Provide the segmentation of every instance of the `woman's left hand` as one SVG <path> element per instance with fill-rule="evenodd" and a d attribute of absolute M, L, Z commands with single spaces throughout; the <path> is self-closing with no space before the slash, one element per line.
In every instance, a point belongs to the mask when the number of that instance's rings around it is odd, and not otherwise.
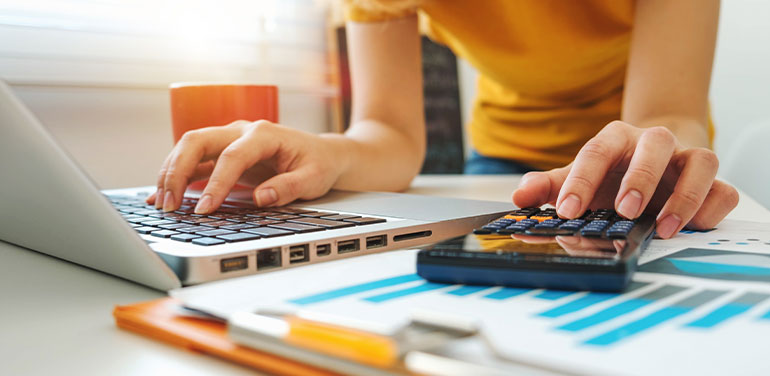
<path fill-rule="evenodd" d="M 739 195 L 735 188 L 724 182 L 715 179 L 719 163 L 715 153 L 705 148 L 687 148 L 680 144 L 672 132 L 664 127 L 638 128 L 624 122 L 616 121 L 609 124 L 584 145 L 573 162 L 564 167 L 544 172 L 532 172 L 524 175 L 519 187 L 513 194 L 513 202 L 520 207 L 530 207 L 550 203 L 556 206 L 558 215 L 565 218 L 577 218 L 589 209 L 614 207 L 619 214 L 627 218 L 638 218 L 643 212 L 657 213 L 657 233 L 663 238 L 670 238 L 685 226 L 694 229 L 710 229 L 722 220 L 738 203 Z"/>

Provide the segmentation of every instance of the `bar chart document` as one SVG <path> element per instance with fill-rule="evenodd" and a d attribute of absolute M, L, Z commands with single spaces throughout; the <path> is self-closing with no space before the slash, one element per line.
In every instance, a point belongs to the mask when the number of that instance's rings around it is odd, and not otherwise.
<path fill-rule="evenodd" d="M 432 312 L 476 323 L 497 354 L 507 359 L 580 374 L 676 375 L 691 374 L 707 375 L 770 374 L 770 362 L 766 361 L 770 340 L 770 229 L 767 223 L 745 232 L 746 224 L 726 222 L 723 227 L 707 233 L 684 232 L 676 237 L 674 242 L 655 240 L 651 243 L 652 255 L 644 257 L 632 284 L 624 293 L 606 293 L 438 284 L 424 281 L 415 274 L 415 251 L 409 250 L 367 256 L 177 290 L 172 293 L 191 307 L 225 317 L 237 311 L 256 311 L 262 309 L 286 310 L 310 317 L 338 318 L 351 325 L 386 334 L 396 330 L 417 313 L 424 317 Z"/>

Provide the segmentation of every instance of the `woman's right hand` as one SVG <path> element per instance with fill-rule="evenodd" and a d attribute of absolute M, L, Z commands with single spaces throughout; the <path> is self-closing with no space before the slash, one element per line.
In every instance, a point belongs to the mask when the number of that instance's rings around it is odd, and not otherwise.
<path fill-rule="evenodd" d="M 237 182 L 255 187 L 252 196 L 257 207 L 281 206 L 298 199 L 311 199 L 319 197 L 328 192 L 347 166 L 347 159 L 340 135 L 317 135 L 261 120 L 256 122 L 237 121 L 225 126 L 209 127 L 190 131 L 184 134 L 162 165 L 157 182 L 157 192 L 148 197 L 147 202 L 166 211 L 177 210 L 181 204 L 183 196 L 188 184 L 196 180 L 209 179 L 195 209 L 195 213 L 204 214 L 214 211 L 221 205 L 232 188 Z"/>

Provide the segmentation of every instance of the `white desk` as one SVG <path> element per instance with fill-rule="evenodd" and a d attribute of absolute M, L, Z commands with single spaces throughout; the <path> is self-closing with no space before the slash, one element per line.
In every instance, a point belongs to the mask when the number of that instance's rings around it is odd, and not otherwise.
<path fill-rule="evenodd" d="M 0 375 L 73 374 L 116 375 L 184 374 L 189 375 L 254 375 L 251 370 L 206 356 L 198 355 L 121 330 L 115 326 L 111 313 L 113 306 L 133 303 L 163 297 L 163 293 L 95 271 L 5 243 L 0 242 L 0 295 L 3 303 L 0 309 Z M 509 201 L 510 193 L 518 183 L 517 176 L 422 176 L 415 180 L 411 193 L 504 201 Z M 748 197 L 742 194 L 740 205 L 728 218 L 770 222 L 770 212 Z"/>

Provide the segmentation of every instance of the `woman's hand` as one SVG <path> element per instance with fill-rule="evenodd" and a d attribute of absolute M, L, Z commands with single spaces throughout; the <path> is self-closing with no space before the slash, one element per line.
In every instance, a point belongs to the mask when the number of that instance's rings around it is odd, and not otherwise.
<path fill-rule="evenodd" d="M 644 212 L 657 213 L 657 233 L 663 238 L 670 238 L 685 226 L 695 229 L 710 229 L 722 220 L 738 203 L 738 193 L 733 187 L 724 182 L 714 179 L 718 168 L 718 159 L 712 151 L 702 148 L 684 148 L 666 127 L 638 128 L 623 122 L 616 121 L 611 123 L 585 144 L 572 163 L 564 167 L 545 172 L 534 172 L 524 175 L 519 187 L 513 194 L 513 202 L 520 207 L 539 206 L 546 203 L 555 205 L 560 216 L 566 218 L 577 218 L 588 209 L 613 207 L 621 215 L 627 218 L 636 218 Z"/>
<path fill-rule="evenodd" d="M 284 205 L 296 199 L 312 199 L 323 195 L 331 188 L 346 166 L 346 156 L 335 143 L 336 135 L 315 135 L 286 127 L 266 121 L 249 122 L 237 121 L 229 125 L 204 128 L 187 132 L 176 145 L 161 167 L 157 182 L 157 192 L 148 198 L 147 202 L 168 212 L 179 209 L 187 185 L 194 180 L 209 179 L 195 209 L 196 213 L 203 214 L 211 212 L 220 206 L 236 182 L 256 187 L 253 193 L 254 202 L 260 207 Z"/>

